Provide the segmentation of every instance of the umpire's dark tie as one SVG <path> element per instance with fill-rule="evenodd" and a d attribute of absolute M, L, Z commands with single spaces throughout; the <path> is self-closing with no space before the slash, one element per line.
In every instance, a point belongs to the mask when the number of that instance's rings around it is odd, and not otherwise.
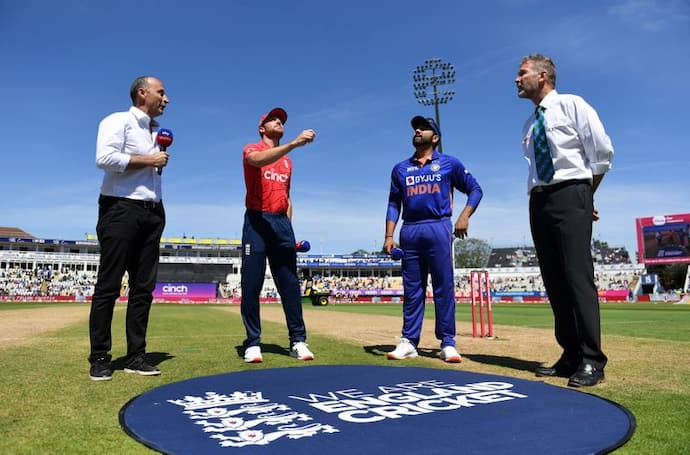
<path fill-rule="evenodd" d="M 532 135 L 535 157 L 535 163 L 538 176 L 541 181 L 548 183 L 551 181 L 554 175 L 554 169 L 549 145 L 546 136 L 544 121 L 544 113 L 545 108 L 537 105 Z"/>

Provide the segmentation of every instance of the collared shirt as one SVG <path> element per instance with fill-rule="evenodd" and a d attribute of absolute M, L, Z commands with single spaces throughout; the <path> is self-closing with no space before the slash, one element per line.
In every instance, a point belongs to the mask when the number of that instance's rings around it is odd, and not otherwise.
<path fill-rule="evenodd" d="M 386 220 L 397 222 L 402 205 L 402 217 L 405 222 L 414 222 L 446 218 L 452 216 L 453 189 L 457 189 L 468 196 L 467 205 L 476 208 L 479 204 L 483 194 L 480 186 L 471 174 L 458 159 L 434 150 L 431 159 L 425 163 L 419 162 L 414 156 L 397 164 L 393 169 L 391 176 L 391 183 Z"/>
<path fill-rule="evenodd" d="M 612 144 L 595 110 L 579 96 L 558 93 L 552 89 L 539 104 L 545 108 L 544 114 L 546 135 L 550 147 L 555 173 L 551 182 L 545 183 L 538 179 L 535 163 L 532 136 L 532 130 L 535 119 L 535 112 L 530 116 L 523 127 L 523 138 L 522 142 L 524 154 L 529 166 L 527 189 L 528 193 L 535 187 L 560 183 L 568 180 L 583 179 L 592 180 L 592 176 L 604 174 L 610 169 L 614 152 Z"/>
<path fill-rule="evenodd" d="M 287 213 L 289 205 L 289 194 L 291 182 L 292 161 L 286 154 L 274 163 L 259 168 L 251 165 L 247 161 L 248 153 L 259 153 L 272 147 L 266 143 L 262 141 L 258 143 L 246 145 L 243 150 L 243 162 L 246 192 L 246 209 L 283 214 Z"/>
<path fill-rule="evenodd" d="M 97 167 L 104 170 L 104 175 L 101 187 L 101 194 L 110 196 L 157 202 L 162 199 L 161 178 L 155 167 L 148 167 L 126 170 L 132 155 L 149 155 L 159 151 L 155 139 L 156 133 L 153 129 L 158 127 L 157 123 L 137 107 L 131 107 L 128 111 L 114 113 L 103 119 L 99 125 L 97 140 L 96 161 Z"/>

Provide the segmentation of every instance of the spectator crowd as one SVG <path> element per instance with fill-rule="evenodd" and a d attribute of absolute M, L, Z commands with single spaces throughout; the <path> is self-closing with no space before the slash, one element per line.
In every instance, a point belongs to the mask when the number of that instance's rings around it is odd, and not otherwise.
<path fill-rule="evenodd" d="M 96 281 L 96 272 L 86 271 L 76 271 L 68 269 L 60 270 L 53 270 L 49 267 L 39 267 L 30 270 L 15 268 L 0 271 L 0 296 L 11 297 L 41 297 L 74 296 L 80 298 L 91 297 Z"/>
<path fill-rule="evenodd" d="M 0 270 L 0 297 L 8 298 L 19 297 L 42 297 L 73 296 L 79 300 L 92 296 L 96 279 L 96 271 L 73 270 L 74 267 L 65 267 L 61 270 L 53 269 L 49 266 L 37 266 L 34 270 L 10 266 Z M 540 292 L 545 289 L 537 266 L 536 255 L 532 247 L 518 248 L 496 248 L 492 250 L 488 269 L 490 273 L 491 287 L 493 292 Z M 402 279 L 398 276 L 374 276 L 358 277 L 325 275 L 314 275 L 308 280 L 303 278 L 301 284 L 303 291 L 308 282 L 317 291 L 327 291 L 338 299 L 346 301 L 366 293 L 402 294 Z M 628 269 L 620 270 L 597 267 L 594 274 L 599 290 L 614 290 L 631 289 L 636 283 L 639 273 Z M 626 248 L 611 248 L 604 242 L 594 241 L 592 247 L 593 255 L 598 265 L 621 264 L 631 264 Z M 226 282 L 219 283 L 218 292 L 220 298 L 239 298 L 241 294 L 239 283 L 228 278 Z M 455 291 L 461 293 L 470 291 L 469 277 L 466 272 L 455 276 Z M 262 294 L 263 298 L 279 298 L 278 294 L 270 275 L 265 282 Z M 357 261 L 360 269 L 366 268 L 367 258 L 357 257 L 347 261 Z M 309 258 L 310 262 L 329 261 L 333 258 Z M 371 257 L 373 267 L 382 259 Z M 123 292 L 126 292 L 126 276 L 123 282 Z M 363 274 L 372 272 L 363 270 Z"/>

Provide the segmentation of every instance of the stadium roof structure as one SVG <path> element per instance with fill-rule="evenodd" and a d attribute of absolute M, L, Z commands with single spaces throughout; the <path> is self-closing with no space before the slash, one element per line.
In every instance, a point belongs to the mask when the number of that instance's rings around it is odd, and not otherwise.
<path fill-rule="evenodd" d="M 199 238 L 182 236 L 184 237 L 161 237 L 160 242 L 162 244 L 173 244 L 196 245 L 225 245 L 236 246 L 241 245 L 241 241 L 238 239 L 216 238 Z M 87 233 L 86 236 L 87 240 L 97 241 L 97 234 Z"/>
<path fill-rule="evenodd" d="M 27 238 L 34 239 L 35 237 L 21 229 L 16 227 L 0 227 L 0 237 L 19 238 Z"/>

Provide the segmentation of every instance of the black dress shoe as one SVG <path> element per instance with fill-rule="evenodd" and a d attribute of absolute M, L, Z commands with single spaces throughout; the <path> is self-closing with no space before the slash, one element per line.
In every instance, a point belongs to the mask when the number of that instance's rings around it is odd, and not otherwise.
<path fill-rule="evenodd" d="M 549 367 L 540 366 L 535 369 L 536 376 L 541 377 L 569 377 L 573 375 L 577 370 L 577 366 L 562 360 L 558 360 L 553 366 Z"/>
<path fill-rule="evenodd" d="M 575 387 L 590 387 L 604 381 L 605 377 L 603 369 L 598 369 L 590 364 L 582 364 L 577 370 L 569 379 L 568 386 Z"/>

